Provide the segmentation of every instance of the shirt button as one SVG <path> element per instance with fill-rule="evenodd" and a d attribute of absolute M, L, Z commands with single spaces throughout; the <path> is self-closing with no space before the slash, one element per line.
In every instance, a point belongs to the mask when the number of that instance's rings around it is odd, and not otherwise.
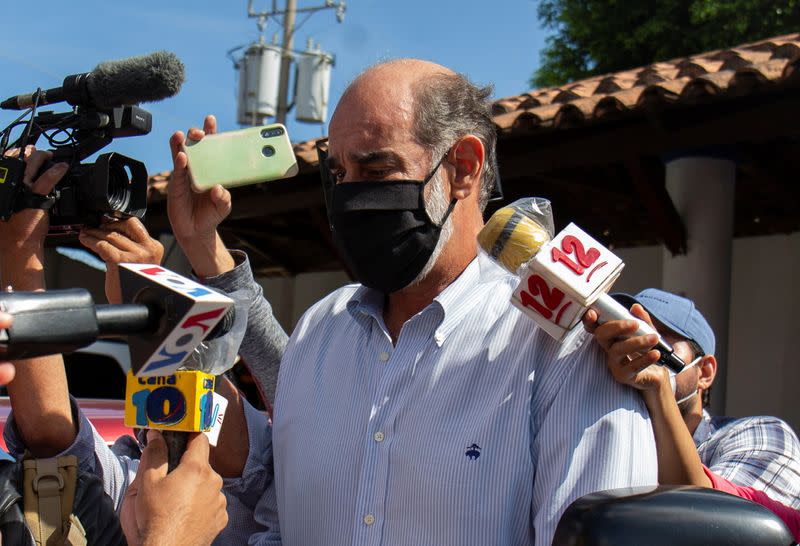
<path fill-rule="evenodd" d="M 372 514 L 368 514 L 363 517 L 363 522 L 367 525 L 371 525 L 375 523 L 375 518 Z"/>
<path fill-rule="evenodd" d="M 389 359 L 389 353 L 384 351 L 379 354 L 379 358 L 381 362 L 387 362 Z"/>
<path fill-rule="evenodd" d="M 437 344 L 441 344 L 443 342 L 444 338 L 443 334 L 439 333 L 437 333 L 434 335 L 434 339 Z"/>
<path fill-rule="evenodd" d="M 376 442 L 381 442 L 384 440 L 385 436 L 385 434 L 379 431 L 374 433 L 373 437 Z"/>

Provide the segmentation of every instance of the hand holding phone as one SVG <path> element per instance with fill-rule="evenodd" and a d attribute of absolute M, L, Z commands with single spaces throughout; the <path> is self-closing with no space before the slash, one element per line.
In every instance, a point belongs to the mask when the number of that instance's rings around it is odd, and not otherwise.
<path fill-rule="evenodd" d="M 197 192 L 204 192 L 218 184 L 228 188 L 280 179 L 295 176 L 298 171 L 297 162 L 285 127 L 281 123 L 207 135 L 200 141 L 186 139 L 182 147 L 188 162 L 187 169 L 192 189 Z"/>

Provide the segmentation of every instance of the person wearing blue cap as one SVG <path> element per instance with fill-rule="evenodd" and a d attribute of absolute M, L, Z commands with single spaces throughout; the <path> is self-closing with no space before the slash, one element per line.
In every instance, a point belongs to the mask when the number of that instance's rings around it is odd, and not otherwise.
<path fill-rule="evenodd" d="M 657 340 L 654 334 L 630 337 L 638 329 L 634 320 L 610 321 L 594 328 L 592 324 L 596 317 L 586 316 L 585 323 L 608 354 L 608 366 L 616 380 L 640 390 L 651 416 L 659 457 L 659 482 L 663 484 L 691 484 L 720 489 L 749 498 L 767 495 L 771 499 L 791 508 L 795 519 L 800 508 L 800 442 L 790 426 L 776 417 L 765 416 L 736 418 L 712 416 L 707 407 L 718 364 L 714 356 L 715 336 L 710 326 L 691 300 L 659 289 L 649 288 L 633 296 L 626 294 L 611 294 L 615 299 L 628 308 L 636 317 L 651 323 L 662 337 L 673 346 L 675 352 L 687 365 L 677 374 L 662 366 L 654 365 L 660 355 L 653 348 Z"/>

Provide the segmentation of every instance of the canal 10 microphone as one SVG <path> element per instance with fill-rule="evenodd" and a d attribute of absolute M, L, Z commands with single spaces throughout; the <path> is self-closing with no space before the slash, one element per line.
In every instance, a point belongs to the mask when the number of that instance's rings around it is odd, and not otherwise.
<path fill-rule="evenodd" d="M 681 371 L 685 364 L 674 352 L 672 346 L 650 325 L 634 316 L 607 293 L 619 276 L 624 266 L 621 259 L 572 222 L 553 237 L 551 209 L 548 201 L 540 198 L 524 198 L 496 211 L 478 235 L 479 246 L 499 265 L 521 279 L 512 296 L 512 303 L 533 320 L 554 339 L 560 341 L 580 322 L 587 309 L 596 310 L 599 324 L 612 320 L 636 320 L 640 328 L 631 335 L 657 334 L 658 342 L 653 348 L 661 355 L 657 363 L 668 367 L 676 373 Z"/>

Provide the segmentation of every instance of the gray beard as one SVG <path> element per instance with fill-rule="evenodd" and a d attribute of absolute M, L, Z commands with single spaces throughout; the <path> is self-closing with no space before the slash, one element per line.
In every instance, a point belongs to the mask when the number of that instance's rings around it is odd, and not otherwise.
<path fill-rule="evenodd" d="M 430 181 L 430 190 L 428 195 L 425 200 L 426 211 L 430 219 L 437 225 L 441 223 L 450 205 L 450 201 L 444 190 L 444 185 L 439 170 Z M 454 230 L 451 213 L 442 227 L 440 235 L 436 245 L 428 261 L 423 269 L 408 286 L 415 286 L 422 282 L 428 275 L 435 265 L 444 247 L 453 234 Z"/>

